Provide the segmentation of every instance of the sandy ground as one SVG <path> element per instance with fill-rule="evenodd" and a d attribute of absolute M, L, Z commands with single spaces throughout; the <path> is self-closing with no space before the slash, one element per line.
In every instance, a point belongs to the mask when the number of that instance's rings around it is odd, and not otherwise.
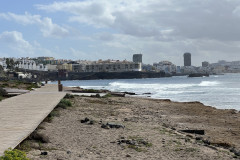
<path fill-rule="evenodd" d="M 158 100 L 138 98 L 120 97 L 99 98 L 77 96 L 72 99 L 73 107 L 59 110 L 59 116 L 54 117 L 51 123 L 43 122 L 39 127 L 37 131 L 49 139 L 49 143 L 41 143 L 34 140 L 27 140 L 23 143 L 30 145 L 31 149 L 28 153 L 28 157 L 34 160 L 42 159 L 53 160 L 104 159 L 103 160 L 117 159 L 124 159 L 139 160 L 143 159 L 172 160 L 189 160 L 193 159 L 202 160 L 211 160 L 215 159 L 222 160 L 239 159 L 235 154 L 229 151 L 233 147 L 240 149 L 240 113 L 234 110 L 218 110 L 211 107 L 205 106 L 198 102 L 188 103 L 183 103 L 171 102 L 167 100 Z M 178 132 L 184 129 L 201 129 L 205 131 L 205 135 L 201 135 L 184 133 Z M 120 128 L 110 128 L 103 124 L 109 123 Z M 86 117 L 91 120 L 85 123 L 81 123 Z"/>

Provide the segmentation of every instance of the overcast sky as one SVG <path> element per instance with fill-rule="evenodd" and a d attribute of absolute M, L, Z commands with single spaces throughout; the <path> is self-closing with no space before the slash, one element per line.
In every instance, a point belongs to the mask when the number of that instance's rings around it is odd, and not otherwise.
<path fill-rule="evenodd" d="M 151 64 L 158 61 L 168 60 L 178 65 L 183 65 L 183 53 L 188 52 L 192 53 L 192 64 L 198 66 L 203 61 L 215 62 L 224 59 L 229 61 L 240 60 L 240 0 L 84 0 L 80 1 L 72 0 L 59 1 L 47 0 L 9 0 L 5 1 L 1 0 L 0 5 L 0 57 L 25 57 L 52 56 L 56 58 L 90 60 L 107 59 L 132 60 L 132 55 L 138 53 L 143 53 L 143 62 Z"/>

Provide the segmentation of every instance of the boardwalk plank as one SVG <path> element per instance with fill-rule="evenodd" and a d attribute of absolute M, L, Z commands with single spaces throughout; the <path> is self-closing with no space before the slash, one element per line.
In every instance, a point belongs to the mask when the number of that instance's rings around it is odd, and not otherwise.
<path fill-rule="evenodd" d="M 49 84 L 45 86 L 29 93 L 23 94 L 18 96 L 3 100 L 0 104 L 0 155 L 2 155 L 5 150 L 9 148 L 14 148 L 33 132 L 38 126 L 55 107 L 59 102 L 65 95 L 65 92 L 57 92 L 57 85 Z"/>

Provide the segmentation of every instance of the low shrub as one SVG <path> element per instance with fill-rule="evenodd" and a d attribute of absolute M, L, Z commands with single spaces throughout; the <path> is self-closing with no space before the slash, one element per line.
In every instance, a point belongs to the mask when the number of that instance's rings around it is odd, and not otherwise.
<path fill-rule="evenodd" d="M 2 88 L 0 88 L 0 97 L 3 96 L 4 96 L 8 93 Z"/>
<path fill-rule="evenodd" d="M 107 95 L 102 96 L 102 98 L 106 98 L 111 97 L 113 96 L 109 93 L 105 94 Z"/>
<path fill-rule="evenodd" d="M 30 83 L 29 85 L 28 83 L 27 90 L 32 90 L 32 88 L 38 88 L 40 87 L 36 84 L 38 83 Z"/>
<path fill-rule="evenodd" d="M 91 89 L 84 89 L 83 92 L 90 93 L 99 93 L 99 90 Z"/>
<path fill-rule="evenodd" d="M 68 107 L 71 107 L 72 105 L 71 101 L 70 101 L 67 99 L 62 99 L 58 105 L 57 106 L 57 107 L 65 109 Z"/>
<path fill-rule="evenodd" d="M 11 148 L 5 151 L 3 156 L 0 157 L 0 160 L 31 160 L 29 159 L 28 159 L 25 152 L 15 149 L 11 149 Z"/>
<path fill-rule="evenodd" d="M 63 97 L 69 99 L 74 98 L 74 95 L 72 95 L 68 93 L 67 93 L 65 97 Z"/>

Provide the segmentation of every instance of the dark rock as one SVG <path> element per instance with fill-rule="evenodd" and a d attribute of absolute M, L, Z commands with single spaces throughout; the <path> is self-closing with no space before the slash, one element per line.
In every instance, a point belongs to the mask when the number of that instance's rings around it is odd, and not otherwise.
<path fill-rule="evenodd" d="M 89 125 L 93 125 L 95 123 L 92 119 L 89 123 Z"/>
<path fill-rule="evenodd" d="M 101 128 L 107 129 L 111 129 L 110 128 L 108 125 L 104 124 L 103 125 L 102 123 Z"/>
<path fill-rule="evenodd" d="M 81 123 L 85 123 L 89 121 L 89 118 L 86 117 L 84 120 L 81 120 Z"/>
<path fill-rule="evenodd" d="M 176 130 L 176 128 L 172 127 L 171 128 L 172 130 Z"/>
<path fill-rule="evenodd" d="M 205 139 L 201 140 L 203 141 L 203 143 L 207 144 L 205 145 L 210 145 L 211 143 L 209 140 Z"/>
<path fill-rule="evenodd" d="M 132 92 L 122 92 L 129 95 L 136 95 L 136 93 Z"/>
<path fill-rule="evenodd" d="M 204 135 L 205 134 L 205 130 L 196 130 L 198 129 L 194 130 L 190 130 L 186 129 L 188 130 L 180 130 L 180 132 L 188 133 L 195 134 Z"/>
<path fill-rule="evenodd" d="M 71 154 L 71 151 L 67 151 L 67 154 Z"/>
<path fill-rule="evenodd" d="M 236 159 L 239 157 L 235 155 L 232 157 Z"/>
<path fill-rule="evenodd" d="M 203 76 L 208 77 L 209 77 L 209 74 L 207 73 L 191 73 L 193 74 L 189 74 L 188 77 L 205 77 Z"/>
<path fill-rule="evenodd" d="M 128 118 L 124 118 L 124 121 L 129 121 L 129 119 Z"/>
<path fill-rule="evenodd" d="M 125 126 L 121 124 L 109 123 L 105 124 L 111 128 L 125 128 Z"/>
<path fill-rule="evenodd" d="M 233 147 L 233 148 L 230 149 L 230 151 L 234 153 L 236 156 L 240 156 L 240 150 L 237 150 L 237 149 Z"/>
<path fill-rule="evenodd" d="M 41 152 L 41 155 L 48 155 L 48 152 L 44 151 L 45 152 Z"/>
<path fill-rule="evenodd" d="M 195 139 L 198 141 L 203 140 L 203 137 L 196 137 Z"/>
<path fill-rule="evenodd" d="M 132 156 L 128 154 L 125 156 L 129 158 Z"/>
<path fill-rule="evenodd" d="M 147 93 L 143 93 L 143 95 L 150 95 L 152 93 L 148 92 Z"/>
<path fill-rule="evenodd" d="M 227 149 L 231 147 L 231 144 L 230 144 L 226 142 L 211 142 L 211 146 L 212 145 L 225 148 Z"/>
<path fill-rule="evenodd" d="M 111 92 L 111 95 L 119 97 L 125 97 L 125 93 L 117 92 Z"/>

